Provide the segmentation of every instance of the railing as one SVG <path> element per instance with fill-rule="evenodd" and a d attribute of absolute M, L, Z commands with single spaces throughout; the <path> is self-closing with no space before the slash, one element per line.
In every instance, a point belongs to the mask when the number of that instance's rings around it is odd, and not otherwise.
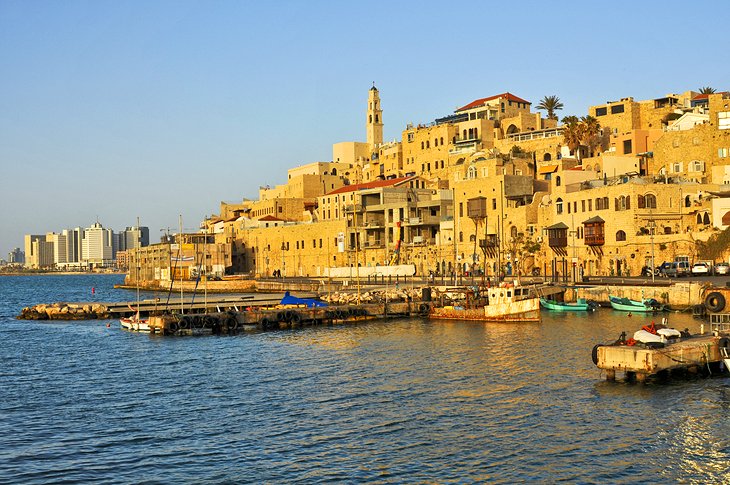
<path fill-rule="evenodd" d="M 531 140 L 549 138 L 558 136 L 562 136 L 563 128 L 554 128 L 556 129 L 545 130 L 526 132 L 522 132 L 508 135 L 507 139 L 511 141 L 527 141 Z"/>
<path fill-rule="evenodd" d="M 605 239 L 604 235 L 585 235 L 584 233 L 584 241 L 585 245 L 592 246 L 597 246 L 604 245 L 605 243 Z"/>

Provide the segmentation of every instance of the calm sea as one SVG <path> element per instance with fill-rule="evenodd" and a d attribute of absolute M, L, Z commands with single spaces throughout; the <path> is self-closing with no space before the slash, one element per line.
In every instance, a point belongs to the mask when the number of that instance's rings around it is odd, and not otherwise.
<path fill-rule="evenodd" d="M 123 332 L 116 322 L 46 323 L 14 320 L 24 305 L 55 301 L 134 300 L 134 292 L 113 289 L 120 276 L 33 276 L 0 278 L 0 483 L 259 483 L 381 482 L 392 483 L 498 483 L 566 481 L 576 483 L 730 483 L 730 377 L 676 381 L 669 384 L 634 385 L 606 382 L 589 357 L 593 344 L 615 340 L 623 329 L 633 331 L 651 319 L 603 309 L 594 314 L 558 316 L 545 313 L 543 324 L 484 324 L 416 319 L 222 337 L 168 338 Z M 698 322 L 683 314 L 670 314 L 670 324 L 697 331 Z"/>

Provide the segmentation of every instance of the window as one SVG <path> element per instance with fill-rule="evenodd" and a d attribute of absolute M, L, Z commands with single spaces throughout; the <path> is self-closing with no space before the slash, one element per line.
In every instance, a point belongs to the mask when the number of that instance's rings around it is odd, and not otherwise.
<path fill-rule="evenodd" d="M 619 230 L 616 234 L 616 241 L 626 241 L 626 234 L 623 230 Z"/>
<path fill-rule="evenodd" d="M 549 153 L 545 153 L 543 156 L 543 161 L 551 161 L 551 154 Z"/>
<path fill-rule="evenodd" d="M 586 202 L 587 201 L 583 200 L 581 202 L 581 211 L 584 212 L 586 211 Z"/>
<path fill-rule="evenodd" d="M 444 144 L 443 137 L 441 137 L 440 140 L 440 145 L 443 145 Z"/>
<path fill-rule="evenodd" d="M 460 202 L 459 205 L 459 217 L 463 217 L 463 202 Z"/>
<path fill-rule="evenodd" d="M 718 129 L 730 129 L 730 112 L 719 112 L 718 115 Z"/>
<path fill-rule="evenodd" d="M 470 166 L 468 170 L 467 177 L 469 179 L 475 179 L 477 174 L 476 167 L 472 166 Z"/>
<path fill-rule="evenodd" d="M 556 176 L 555 180 L 556 184 L 556 186 L 560 186 L 561 184 L 561 178 L 560 176 Z"/>
<path fill-rule="evenodd" d="M 693 160 L 695 161 L 690 162 L 690 171 L 695 172 L 703 172 L 704 170 L 704 162 L 697 160 Z"/>
<path fill-rule="evenodd" d="M 496 198 L 493 198 L 492 201 L 492 210 L 496 210 L 497 208 L 497 202 Z"/>
<path fill-rule="evenodd" d="M 652 194 L 646 194 L 644 200 L 645 198 L 645 207 L 647 208 L 651 208 L 656 209 L 657 205 L 656 196 Z"/>
<path fill-rule="evenodd" d="M 683 170 L 683 163 L 681 162 L 676 162 L 672 164 L 672 172 L 675 173 L 681 173 Z"/>
<path fill-rule="evenodd" d="M 618 105 L 615 105 L 611 106 L 611 114 L 616 114 L 623 113 L 624 111 L 624 105 L 622 104 Z"/>
<path fill-rule="evenodd" d="M 592 199 L 588 199 L 588 212 L 591 212 L 593 210 L 592 207 Z"/>
<path fill-rule="evenodd" d="M 632 140 L 624 140 L 623 143 L 623 153 L 626 154 L 632 153 Z"/>
<path fill-rule="evenodd" d="M 596 117 L 601 116 L 605 116 L 607 113 L 607 108 L 605 107 L 599 107 L 601 108 L 596 108 L 595 113 L 595 115 Z"/>
<path fill-rule="evenodd" d="M 556 213 L 558 214 L 562 214 L 563 212 L 563 200 L 560 198 L 558 198 L 556 202 Z"/>

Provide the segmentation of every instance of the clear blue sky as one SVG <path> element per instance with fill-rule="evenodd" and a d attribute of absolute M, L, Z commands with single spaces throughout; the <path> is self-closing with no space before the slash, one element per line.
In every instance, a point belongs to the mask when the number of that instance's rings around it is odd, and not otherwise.
<path fill-rule="evenodd" d="M 0 1 L 0 257 L 23 242 L 24 233 L 37 234 L 100 222 L 115 231 L 134 224 L 138 215 L 156 242 L 160 228 L 177 227 L 180 213 L 186 228 L 196 228 L 203 216 L 218 212 L 219 203 L 257 197 L 259 185 L 285 183 L 287 169 L 305 163 L 330 160 L 332 142 L 365 140 L 364 122 L 368 89 L 374 80 L 381 92 L 386 140 L 398 139 L 407 122 L 429 122 L 474 99 L 509 91 L 536 104 L 545 95 L 558 95 L 566 107 L 559 115 L 585 115 L 589 105 L 629 96 L 642 100 L 708 85 L 720 90 L 730 88 L 727 30 L 728 11 L 725 2 L 409 2 L 110 1 Z"/>

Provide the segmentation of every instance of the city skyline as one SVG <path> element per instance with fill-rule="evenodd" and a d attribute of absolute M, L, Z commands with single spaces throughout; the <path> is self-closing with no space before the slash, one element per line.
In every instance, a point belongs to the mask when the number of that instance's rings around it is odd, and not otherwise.
<path fill-rule="evenodd" d="M 0 80 L 0 159 L 7 175 L 1 184 L 0 255 L 23 246 L 23 235 L 83 226 L 98 218 L 107 227 L 128 227 L 137 221 L 150 228 L 150 241 L 158 241 L 161 229 L 177 231 L 179 214 L 183 216 L 184 231 L 195 230 L 204 217 L 218 210 L 219 202 L 258 197 L 258 186 L 285 184 L 287 168 L 332 158 L 332 143 L 365 140 L 365 109 L 368 88 L 375 82 L 381 92 L 385 141 L 398 140 L 407 123 L 428 123 L 475 99 L 509 91 L 537 105 L 543 96 L 558 95 L 565 106 L 558 116 L 587 114 L 588 106 L 629 96 L 642 99 L 708 86 L 724 91 L 728 72 L 727 54 L 722 51 L 723 18 L 711 14 L 720 2 L 700 2 L 684 17 L 680 2 L 632 4 L 628 11 L 620 6 L 583 8 L 532 3 L 495 8 L 477 3 L 446 10 L 434 3 L 341 5 L 324 2 L 253 5 L 223 2 L 215 7 L 191 2 L 157 2 L 150 4 L 29 3 L 8 1 L 0 4 L 0 61 L 5 74 Z M 702 13 L 702 38 L 667 29 L 668 25 L 687 23 Z M 483 18 L 472 29 L 463 19 Z"/>

